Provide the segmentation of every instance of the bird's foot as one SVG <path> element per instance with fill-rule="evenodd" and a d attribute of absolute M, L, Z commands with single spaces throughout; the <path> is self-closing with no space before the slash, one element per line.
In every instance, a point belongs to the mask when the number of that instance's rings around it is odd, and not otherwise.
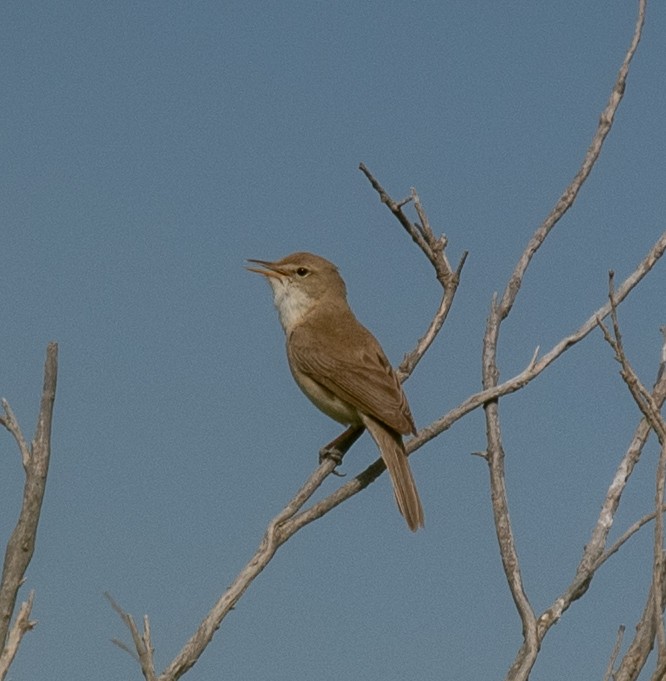
<path fill-rule="evenodd" d="M 332 443 L 319 450 L 319 463 L 320 465 L 327 460 L 332 460 L 337 468 L 342 462 L 343 454 L 340 450 L 333 446 L 331 446 Z M 331 472 L 338 477 L 345 477 L 345 473 L 338 473 L 335 469 Z"/>

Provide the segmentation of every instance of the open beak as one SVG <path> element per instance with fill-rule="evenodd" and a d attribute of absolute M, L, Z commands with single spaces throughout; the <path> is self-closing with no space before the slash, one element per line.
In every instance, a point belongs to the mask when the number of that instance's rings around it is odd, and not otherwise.
<path fill-rule="evenodd" d="M 287 273 L 280 269 L 275 262 L 253 259 L 247 259 L 248 262 L 252 263 L 256 263 L 262 266 L 265 269 L 260 269 L 253 267 L 246 266 L 246 270 L 253 272 L 269 277 L 273 277 L 279 279 L 283 276 L 286 276 Z"/>

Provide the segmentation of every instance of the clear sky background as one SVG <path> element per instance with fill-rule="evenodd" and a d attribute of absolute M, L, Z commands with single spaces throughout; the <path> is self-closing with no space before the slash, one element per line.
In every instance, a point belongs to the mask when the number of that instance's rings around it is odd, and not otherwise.
<path fill-rule="evenodd" d="M 266 283 L 243 269 L 245 257 L 275 259 L 296 250 L 311 250 L 336 262 L 346 280 L 352 307 L 397 364 L 424 330 L 440 296 L 431 269 L 356 168 L 363 160 L 396 199 L 416 185 L 435 230 L 447 234 L 452 263 L 469 251 L 458 298 L 440 338 L 405 387 L 418 426 L 423 427 L 480 388 L 481 337 L 492 294 L 502 288 L 527 240 L 578 169 L 631 38 L 637 2 L 193 2 L 7 2 L 0 8 L 0 191 L 1 229 L 0 394 L 9 399 L 29 438 L 33 434 L 47 341 L 59 342 L 60 360 L 51 469 L 35 555 L 22 596 L 34 587 L 36 629 L 25 638 L 9 679 L 139 680 L 138 665 L 110 641 L 128 634 L 101 594 L 107 590 L 134 616 L 150 615 L 159 670 L 169 662 L 257 547 L 266 525 L 313 470 L 319 448 L 341 429 L 314 409 L 293 384 L 284 356 L 284 340 Z M 501 568 L 491 517 L 486 464 L 470 454 L 485 445 L 482 413 L 477 411 L 424 448 L 411 460 L 426 512 L 426 529 L 412 536 L 399 515 L 386 477 L 289 541 L 231 614 L 187 679 L 466 680 L 503 678 L 522 636 Z M 624 279 L 664 230 L 666 207 L 666 7 L 654 1 L 614 129 L 581 196 L 533 263 L 500 343 L 502 378 L 524 369 L 537 345 L 547 350 L 606 301 L 608 269 Z M 528 594 L 539 612 L 570 582 L 610 480 L 639 417 L 600 333 L 594 333 L 526 389 L 501 401 L 511 510 Z M 620 623 L 630 635 L 643 607 L 650 573 L 652 534 L 648 527 L 598 573 L 589 592 L 548 635 L 533 679 L 601 679 Z M 657 370 L 665 312 L 666 264 L 662 262 L 620 310 L 627 350 L 641 378 L 651 386 Z M 0 434 L 0 536 L 5 542 L 18 512 L 23 473 L 13 440 Z M 618 514 L 613 537 L 652 508 L 657 447 L 651 440 Z M 377 457 L 366 435 L 345 459 L 344 471 L 353 476 Z M 342 483 L 334 477 L 323 485 L 324 494 Z"/>

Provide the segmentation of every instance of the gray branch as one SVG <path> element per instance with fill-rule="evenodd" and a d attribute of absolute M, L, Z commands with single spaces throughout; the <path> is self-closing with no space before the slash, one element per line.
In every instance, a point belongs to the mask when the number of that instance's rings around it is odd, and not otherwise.
<path fill-rule="evenodd" d="M 0 422 L 13 436 L 19 448 L 25 473 L 25 479 L 22 506 L 17 523 L 7 543 L 0 585 L 0 645 L 2 649 L 0 656 L 0 681 L 4 677 L 16 653 L 23 634 L 35 625 L 29 619 L 33 595 L 22 606 L 13 627 L 9 627 L 15 609 L 18 592 L 24 581 L 25 574 L 34 552 L 37 530 L 46 483 L 50 456 L 51 429 L 57 379 L 57 362 L 58 348 L 56 343 L 50 343 L 47 348 L 41 401 L 35 434 L 30 447 L 26 443 L 18 423 L 7 401 L 3 400 L 4 415 Z"/>

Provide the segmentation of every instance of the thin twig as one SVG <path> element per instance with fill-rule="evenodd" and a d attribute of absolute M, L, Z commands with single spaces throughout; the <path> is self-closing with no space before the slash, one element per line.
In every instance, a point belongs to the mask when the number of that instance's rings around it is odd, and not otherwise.
<path fill-rule="evenodd" d="M 359 167 L 379 196 L 381 201 L 385 204 L 432 264 L 437 278 L 441 285 L 445 289 L 453 284 L 452 277 L 459 275 L 467 253 L 464 253 L 461 262 L 455 272 L 451 268 L 445 255 L 447 240 L 445 236 L 436 237 L 432 230 L 416 190 L 412 188 L 410 198 L 400 202 L 393 199 L 369 170 L 364 163 L 360 163 Z M 421 224 L 412 222 L 403 210 L 404 206 L 413 202 Z"/>
<path fill-rule="evenodd" d="M 24 634 L 34 628 L 36 622 L 30 619 L 31 612 L 34 599 L 34 591 L 31 591 L 27 600 L 23 602 L 12 626 L 8 634 L 5 646 L 0 655 L 0 681 L 4 679 L 17 653 Z"/>
<path fill-rule="evenodd" d="M 655 511 L 655 523 L 652 578 L 654 583 L 653 593 L 656 600 L 654 610 L 655 623 L 658 645 L 658 668 L 666 663 L 666 631 L 664 627 L 663 616 L 664 607 L 663 596 L 664 586 L 662 582 L 664 570 L 664 541 L 663 536 L 664 526 L 662 509 L 666 482 L 666 423 L 661 416 L 659 407 L 655 402 L 652 396 L 643 385 L 629 362 L 623 347 L 617 312 L 614 290 L 614 276 L 612 271 L 609 276 L 609 296 L 613 329 L 613 337 L 600 320 L 599 325 L 603 332 L 606 340 L 613 349 L 616 359 L 622 367 L 621 374 L 637 405 L 657 436 L 661 447 L 656 476 Z"/>
<path fill-rule="evenodd" d="M 486 403 L 521 389 L 539 375 L 568 350 L 582 340 L 597 327 L 598 320 L 606 318 L 610 311 L 610 303 L 607 302 L 592 314 L 579 328 L 564 337 L 536 361 L 532 358 L 523 371 L 501 383 L 484 389 L 466 398 L 459 405 L 419 431 L 418 435 L 411 442 L 411 451 L 417 449 L 449 428 L 462 417 Z M 616 292 L 616 300 L 619 305 L 629 294 L 653 268 L 666 251 L 666 232 L 664 232 L 636 268 L 625 280 Z"/>
<path fill-rule="evenodd" d="M 535 232 L 519 260 L 502 297 L 498 312 L 501 318 L 505 318 L 509 313 L 514 303 L 527 269 L 534 255 L 541 246 L 552 229 L 572 206 L 583 184 L 590 174 L 599 157 L 603 145 L 612 127 L 615 116 L 624 94 L 630 65 L 640 41 L 644 24 L 647 0 L 640 0 L 637 17 L 631 42 L 617 76 L 608 102 L 600 117 L 594 136 L 577 173 L 557 202 L 554 208 Z"/>
<path fill-rule="evenodd" d="M 23 435 L 21 428 L 9 403 L 6 399 L 2 399 L 1 404 L 6 416 L 0 419 L 0 425 L 2 425 L 11 433 L 15 440 L 19 449 L 21 456 L 23 468 L 26 470 L 29 464 L 30 458 L 30 449 Z"/>
<path fill-rule="evenodd" d="M 554 625 L 571 605 L 585 594 L 597 570 L 613 555 L 620 549 L 623 544 L 645 524 L 656 517 L 654 512 L 645 516 L 631 526 L 610 548 L 606 548 L 607 539 L 623 494 L 651 431 L 649 422 L 644 416 L 638 425 L 627 449 L 614 474 L 589 540 L 586 542 L 582 557 L 578 565 L 573 580 L 567 587 L 539 617 L 539 626 L 540 638 L 544 637 L 548 629 Z M 653 390 L 653 398 L 660 407 L 666 399 L 666 375 L 660 373 Z"/>
<path fill-rule="evenodd" d="M 611 655 L 603 681 L 611 681 L 613 674 L 614 665 L 621 648 L 625 628 L 622 624 L 618 629 L 615 643 L 611 653 Z"/>
<path fill-rule="evenodd" d="M 467 252 L 463 253 L 456 270 L 452 270 L 445 252 L 447 241 L 445 236 L 436 237 L 416 190 L 412 187 L 410 197 L 402 201 L 396 201 L 392 198 L 366 166 L 362 162 L 359 167 L 379 196 L 381 201 L 385 204 L 418 246 L 433 266 L 438 281 L 443 289 L 443 295 L 439 305 L 425 333 L 418 341 L 415 348 L 406 355 L 397 371 L 401 382 L 411 375 L 420 360 L 436 338 L 446 320 L 458 288 L 463 267 L 467 258 Z M 412 222 L 402 208 L 412 202 L 421 223 Z"/>
<path fill-rule="evenodd" d="M 435 255 L 429 247 L 421 232 L 404 213 L 403 208 L 407 203 L 411 202 L 412 197 L 400 202 L 393 200 L 364 164 L 361 162 L 358 167 L 365 175 L 379 196 L 382 203 L 386 205 L 418 246 L 427 256 L 435 267 L 439 278 L 440 274 L 438 268 L 444 268 L 443 263 L 439 262 L 435 263 Z M 445 276 L 445 270 L 442 269 L 441 276 Z"/>
<path fill-rule="evenodd" d="M 136 660 L 138 661 L 146 681 L 155 681 L 157 677 L 155 673 L 153 655 L 153 648 L 151 636 L 149 620 L 147 615 L 144 616 L 143 625 L 144 623 L 143 632 L 140 632 L 132 616 L 121 608 L 108 592 L 105 592 L 105 596 L 113 609 L 119 616 L 130 632 L 132 638 L 136 653 L 135 653 L 123 642 L 117 639 L 112 639 L 113 643 L 126 652 Z"/>
<path fill-rule="evenodd" d="M 654 592 L 655 584 L 654 579 L 651 584 L 648 596 L 642 613 L 635 628 L 635 634 L 614 675 L 614 681 L 636 681 L 645 665 L 653 649 L 656 632 L 655 605 L 658 599 Z M 662 591 L 661 600 L 665 597 Z M 658 677 L 660 681 L 662 677 Z"/>
<path fill-rule="evenodd" d="M 633 522 L 625 531 L 611 546 L 602 553 L 594 564 L 593 568 L 595 572 L 600 567 L 612 556 L 632 537 L 644 526 L 656 518 L 658 512 L 654 511 Z M 666 506 L 662 505 L 661 513 L 666 512 Z"/>

